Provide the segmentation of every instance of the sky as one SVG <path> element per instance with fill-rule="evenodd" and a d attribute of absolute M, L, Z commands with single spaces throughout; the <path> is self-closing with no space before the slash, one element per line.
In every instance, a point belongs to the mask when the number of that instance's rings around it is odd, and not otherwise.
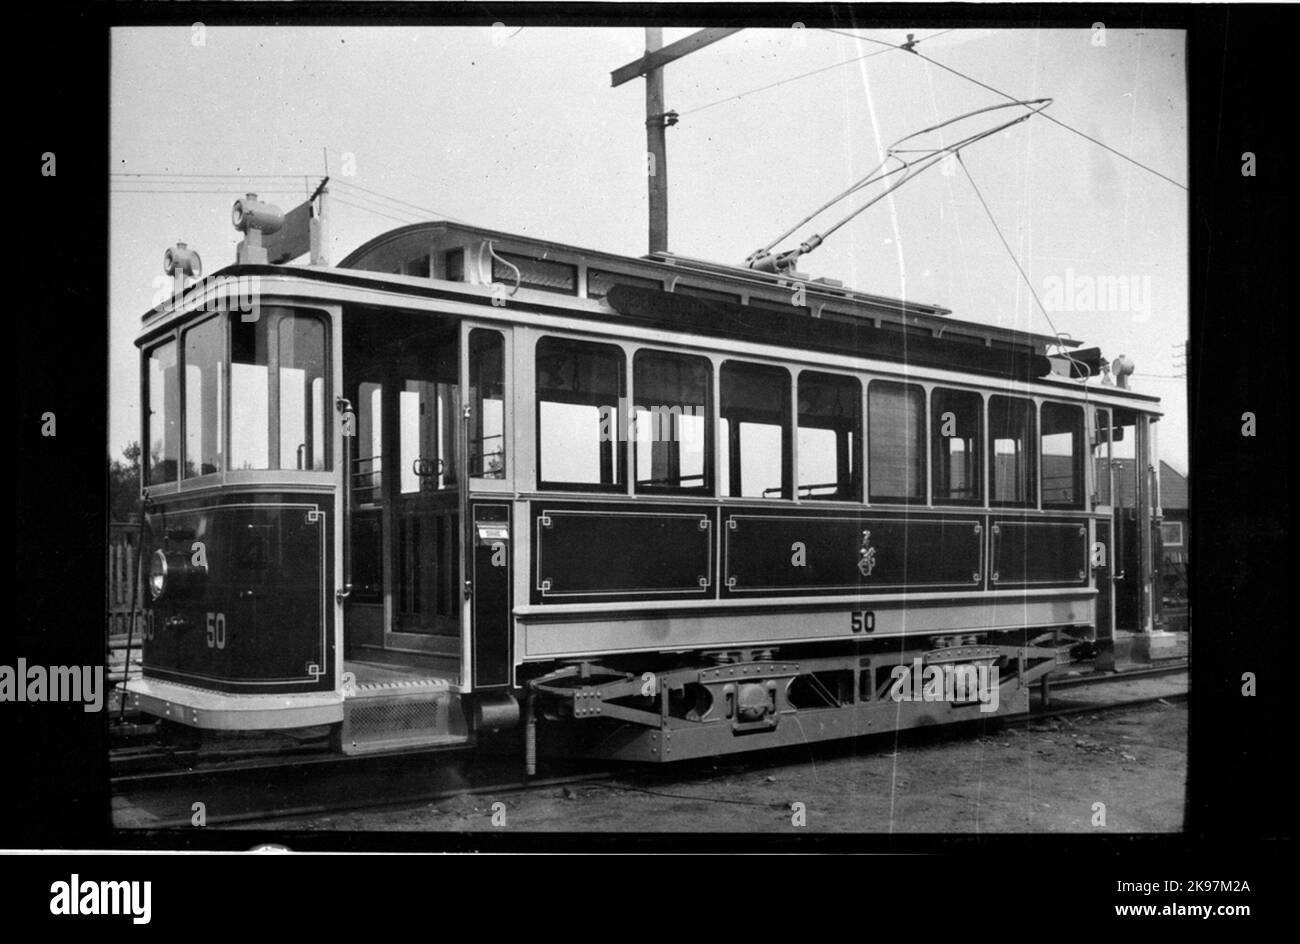
<path fill-rule="evenodd" d="M 162 253 L 180 240 L 199 252 L 208 274 L 232 263 L 239 236 L 230 225 L 231 202 L 250 189 L 287 210 L 303 200 L 328 169 L 331 180 L 331 263 L 380 232 L 420 219 L 452 218 L 493 229 L 632 256 L 648 249 L 643 79 L 611 89 L 608 73 L 645 52 L 641 28 L 118 28 L 112 34 L 110 146 L 109 453 L 139 438 L 138 370 L 133 340 L 163 281 Z M 1163 397 L 1160 457 L 1188 472 L 1183 343 L 1188 336 L 1188 191 L 1038 116 L 969 146 L 962 155 L 971 180 L 954 164 L 934 167 L 851 220 L 799 263 L 800 272 L 839 279 L 857 290 L 950 308 L 954 318 L 1067 336 L 1135 361 L 1134 389 Z M 743 30 L 666 67 L 665 103 L 681 117 L 668 131 L 669 251 L 735 265 L 878 165 L 887 146 L 904 136 L 1005 98 L 903 51 L 868 42 L 903 43 L 909 30 L 853 29 L 858 38 L 818 29 Z M 1019 98 L 1053 98 L 1048 114 L 1185 186 L 1188 176 L 1184 33 L 1177 31 L 1107 29 L 1102 46 L 1090 27 L 1069 30 L 1007 29 L 914 30 L 921 51 L 942 64 Z M 862 204 L 850 199 L 777 247 L 791 248 Z M 993 126 L 1014 115 L 1010 108 L 948 128 L 949 135 Z M 1033 288 L 1031 293 L 980 202 L 980 194 Z M 665 44 L 694 30 L 666 29 Z"/>

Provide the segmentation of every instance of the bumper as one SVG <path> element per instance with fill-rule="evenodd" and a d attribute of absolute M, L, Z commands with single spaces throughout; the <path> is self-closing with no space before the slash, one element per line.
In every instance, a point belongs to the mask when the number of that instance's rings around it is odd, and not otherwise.
<path fill-rule="evenodd" d="M 341 722 L 344 716 L 342 695 L 338 692 L 285 695 L 220 693 L 153 679 L 134 679 L 126 684 L 127 706 L 160 718 L 206 730 L 269 730 L 307 727 Z"/>

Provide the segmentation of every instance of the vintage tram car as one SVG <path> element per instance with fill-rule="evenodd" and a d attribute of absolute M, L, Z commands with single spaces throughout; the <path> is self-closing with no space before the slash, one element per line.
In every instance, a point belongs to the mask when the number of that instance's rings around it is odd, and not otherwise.
<path fill-rule="evenodd" d="M 664 761 L 1028 711 L 1030 685 L 1087 642 L 1104 656 L 1116 630 L 1146 631 L 1158 617 L 1154 578 L 1160 501 L 1152 468 L 1158 400 L 1100 377 L 1100 355 L 1058 338 L 958 320 L 943 308 L 864 294 L 831 281 L 724 266 L 664 253 L 633 259 L 443 221 L 401 227 L 367 242 L 335 267 L 242 262 L 206 278 L 146 314 L 140 335 L 149 599 L 141 677 L 127 683 L 129 701 L 144 712 L 203 730 L 254 731 L 328 726 L 343 752 L 468 746 L 485 732 L 523 725 L 530 762 L 537 743 L 588 756 Z M 898 697 L 901 675 L 996 668 L 994 696 Z"/>

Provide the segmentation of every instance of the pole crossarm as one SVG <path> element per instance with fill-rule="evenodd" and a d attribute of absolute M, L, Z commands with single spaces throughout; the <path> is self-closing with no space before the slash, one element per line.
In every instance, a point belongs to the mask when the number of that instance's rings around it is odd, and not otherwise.
<path fill-rule="evenodd" d="M 616 87 L 727 37 L 734 33 L 739 32 L 739 28 L 711 28 L 701 30 L 658 50 L 648 52 L 642 57 L 611 72 L 611 87 Z"/>

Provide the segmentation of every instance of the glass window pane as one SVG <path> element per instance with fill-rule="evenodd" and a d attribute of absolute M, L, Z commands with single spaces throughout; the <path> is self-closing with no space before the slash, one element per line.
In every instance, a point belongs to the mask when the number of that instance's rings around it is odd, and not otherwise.
<path fill-rule="evenodd" d="M 325 384 L 325 341 L 324 324 L 317 318 L 285 314 L 278 321 L 279 409 L 280 469 L 323 471 L 328 468 L 324 394 Z"/>
<path fill-rule="evenodd" d="M 468 455 L 469 476 L 499 479 L 506 477 L 504 363 L 504 340 L 499 332 L 482 329 L 475 329 L 470 332 L 468 357 L 471 412 Z"/>
<path fill-rule="evenodd" d="M 1095 472 L 1095 505 L 1111 505 L 1111 495 L 1110 457 L 1111 449 L 1111 419 L 1109 410 L 1097 409 L 1095 413 L 1095 436 L 1093 444 L 1093 460 Z"/>
<path fill-rule="evenodd" d="M 1032 506 L 1037 503 L 1036 490 L 1037 486 L 1034 403 L 1028 399 L 992 396 L 989 405 L 989 427 L 992 444 L 991 481 L 991 501 L 1000 504 Z"/>
<path fill-rule="evenodd" d="M 358 395 L 356 405 L 356 457 L 353 472 L 353 485 L 358 501 L 364 503 L 377 502 L 381 499 L 382 481 L 383 407 L 383 386 L 374 382 L 361 382 L 358 387 Z"/>
<path fill-rule="evenodd" d="M 1043 507 L 1082 508 L 1083 480 L 1083 411 L 1081 406 L 1044 402 L 1041 413 L 1041 466 Z"/>
<path fill-rule="evenodd" d="M 268 469 L 273 467 L 270 454 L 269 415 L 269 348 L 268 325 L 273 317 L 264 306 L 257 321 L 245 322 L 239 316 L 230 319 L 232 341 L 230 386 L 231 396 L 231 423 L 230 466 L 232 470 Z"/>
<path fill-rule="evenodd" d="M 789 372 L 781 368 L 727 361 L 720 371 L 722 436 L 727 440 L 723 455 L 723 496 L 782 498 L 791 498 L 790 467 L 791 413 Z"/>
<path fill-rule="evenodd" d="M 185 383 L 183 393 L 185 405 L 185 451 L 184 474 L 186 478 L 217 473 L 222 470 L 221 418 L 223 397 L 224 321 L 218 317 L 208 320 L 184 332 Z"/>
<path fill-rule="evenodd" d="M 923 445 L 925 441 L 924 389 L 920 386 L 883 381 L 873 381 L 869 385 L 868 410 L 869 458 L 868 462 L 869 492 L 871 501 L 894 502 L 925 500 L 925 455 Z"/>
<path fill-rule="evenodd" d="M 180 460 L 179 424 L 180 410 L 180 388 L 176 342 L 170 341 L 153 348 L 147 355 L 148 414 L 146 418 L 146 430 L 148 483 L 153 485 L 177 480 Z"/>
<path fill-rule="evenodd" d="M 230 470 L 328 470 L 328 446 L 330 434 L 324 321 L 318 318 L 264 306 L 258 319 L 247 323 L 241 316 L 231 316 L 230 423 Z"/>
<path fill-rule="evenodd" d="M 634 442 L 637 487 L 639 491 L 671 490 L 712 494 L 712 485 L 707 468 L 708 439 L 711 426 L 711 366 L 705 358 L 652 351 L 640 351 L 634 358 L 635 435 Z"/>
<path fill-rule="evenodd" d="M 537 343 L 536 374 L 538 408 L 538 479 L 543 486 L 616 487 L 624 482 L 622 441 L 625 434 L 619 414 L 624 398 L 624 352 L 613 346 L 545 337 Z"/>
<path fill-rule="evenodd" d="M 662 290 L 664 286 L 662 280 L 610 272 L 593 269 L 589 269 L 587 275 L 587 297 L 593 299 L 604 298 L 612 287 L 617 284 L 649 289 Z"/>
<path fill-rule="evenodd" d="M 799 378 L 799 451 L 799 495 L 804 498 L 859 501 L 861 497 L 860 460 L 857 453 L 861 439 L 861 386 L 855 378 L 804 371 Z"/>
<path fill-rule="evenodd" d="M 402 494 L 420 493 L 422 486 L 431 489 L 436 485 L 437 465 L 434 446 L 436 442 L 436 382 L 408 380 L 398 396 L 399 442 L 399 487 Z"/>
<path fill-rule="evenodd" d="M 936 388 L 931 395 L 933 494 L 935 503 L 960 504 L 982 504 L 982 437 L 983 409 L 981 395 L 975 392 Z"/>
<path fill-rule="evenodd" d="M 497 251 L 492 261 L 492 280 L 508 286 L 514 284 L 517 278 L 521 287 L 573 295 L 577 295 L 577 269 L 575 265 L 530 257 L 508 252 Z"/>

